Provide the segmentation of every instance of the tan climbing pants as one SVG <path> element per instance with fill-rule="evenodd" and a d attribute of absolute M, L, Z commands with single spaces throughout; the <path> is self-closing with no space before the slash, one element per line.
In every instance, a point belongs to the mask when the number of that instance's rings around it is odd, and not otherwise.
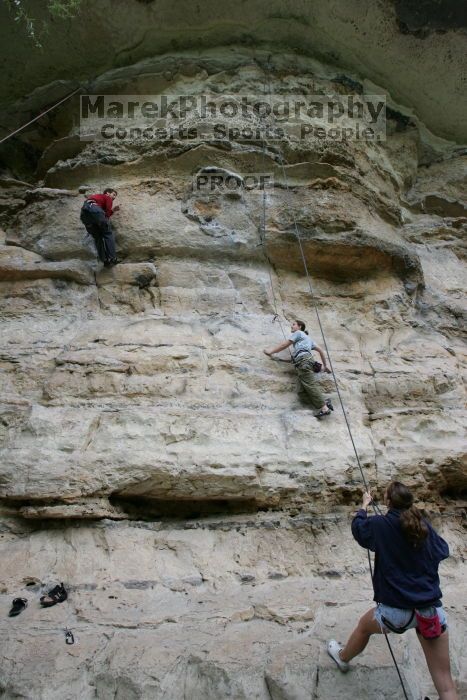
<path fill-rule="evenodd" d="M 313 356 L 306 354 L 303 359 L 299 359 L 295 362 L 295 366 L 300 383 L 310 399 L 311 403 L 315 409 L 319 409 L 324 405 L 325 401 L 324 397 L 318 385 L 316 374 L 313 370 Z"/>

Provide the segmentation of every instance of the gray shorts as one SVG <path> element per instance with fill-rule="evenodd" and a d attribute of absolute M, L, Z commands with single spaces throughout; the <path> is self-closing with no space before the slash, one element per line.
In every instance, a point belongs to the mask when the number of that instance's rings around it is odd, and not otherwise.
<path fill-rule="evenodd" d="M 417 621 L 412 609 L 404 609 L 392 607 L 378 603 L 374 611 L 374 617 L 380 626 L 383 632 L 391 632 L 392 630 L 385 626 L 382 619 L 384 617 L 391 625 L 404 631 L 417 627 Z M 443 607 L 438 607 L 430 606 L 426 608 L 417 608 L 417 611 L 423 616 L 429 617 L 434 615 L 436 610 L 441 626 L 443 630 L 447 629 L 447 619 Z"/>

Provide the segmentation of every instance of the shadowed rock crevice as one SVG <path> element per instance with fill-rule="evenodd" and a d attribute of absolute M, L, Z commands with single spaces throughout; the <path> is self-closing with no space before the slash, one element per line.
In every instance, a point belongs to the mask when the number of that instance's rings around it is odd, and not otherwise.
<path fill-rule="evenodd" d="M 455 0 L 444 0 L 440 2 L 435 0 L 424 0 L 420 2 L 415 2 L 408 0 L 393 0 L 397 15 L 397 20 L 401 33 L 410 34 L 423 39 L 427 38 L 433 31 L 443 33 L 450 30 L 463 29 L 467 28 L 467 7 Z"/>
<path fill-rule="evenodd" d="M 444 218 L 461 218 L 465 219 L 467 215 L 467 205 L 461 202 L 434 193 L 425 196 L 424 199 L 413 205 L 419 208 L 420 211 L 425 213 L 438 215 Z"/>
<path fill-rule="evenodd" d="M 411 281 L 419 287 L 423 288 L 423 272 L 417 255 L 407 246 L 396 244 L 373 237 L 360 231 L 351 232 L 343 231 L 334 235 L 318 232 L 299 232 L 308 269 L 312 275 L 338 281 L 343 281 L 376 276 L 389 272 L 397 275 L 404 281 Z M 299 272 L 303 272 L 303 261 L 295 232 L 270 235 L 267 240 L 267 248 L 270 259 L 277 267 Z"/>
<path fill-rule="evenodd" d="M 125 513 L 128 519 L 135 520 L 187 520 L 213 516 L 257 513 L 261 508 L 254 499 L 227 499 L 199 500 L 194 499 L 167 500 L 140 498 L 127 498 L 119 496 L 111 496 L 108 501 Z M 264 511 L 267 508 L 263 506 Z"/>
<path fill-rule="evenodd" d="M 242 515 L 266 510 L 265 506 L 261 507 L 254 499 L 206 499 L 197 501 L 196 498 L 177 500 L 112 496 L 108 498 L 92 498 L 63 501 L 53 499 L 46 501 L 40 499 L 28 500 L 3 500 L 3 505 L 17 516 L 29 520 L 98 520 L 105 519 L 118 521 L 127 520 L 152 522 L 157 521 L 183 521 L 214 516 L 228 516 L 236 514 Z"/>
<path fill-rule="evenodd" d="M 214 518 L 230 518 L 235 515 L 242 516 L 264 513 L 276 514 L 290 520 L 291 526 L 309 523 L 310 527 L 322 527 L 319 523 L 331 513 L 345 514 L 349 508 L 356 508 L 360 501 L 361 486 L 356 479 L 334 490 L 332 498 L 322 498 L 324 483 L 302 484 L 308 493 L 308 499 L 290 501 L 286 494 L 283 499 L 276 498 L 270 502 L 260 494 L 255 498 L 240 496 L 234 498 L 185 496 L 160 498 L 156 496 L 115 494 L 108 497 L 92 496 L 85 498 L 37 498 L 4 497 L 0 500 L 5 512 L 28 521 L 96 521 L 101 520 L 151 522 L 186 522 Z M 461 512 L 465 509 L 467 498 L 467 481 L 464 468 L 465 460 L 448 459 L 437 465 L 433 459 L 430 463 L 430 475 L 425 482 L 409 484 L 416 500 L 424 505 L 424 513 L 429 517 L 430 512 L 438 513 L 448 509 Z M 384 495 L 383 488 L 380 493 L 373 489 L 375 499 L 383 507 Z"/>

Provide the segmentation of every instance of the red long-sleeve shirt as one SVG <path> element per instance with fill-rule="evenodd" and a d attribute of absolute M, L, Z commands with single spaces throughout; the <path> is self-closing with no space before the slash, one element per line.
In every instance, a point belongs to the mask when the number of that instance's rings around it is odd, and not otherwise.
<path fill-rule="evenodd" d="M 113 201 L 112 197 L 108 194 L 94 194 L 96 195 L 91 195 L 86 198 L 97 203 L 96 204 L 102 208 L 107 218 L 111 217 L 113 213 Z"/>

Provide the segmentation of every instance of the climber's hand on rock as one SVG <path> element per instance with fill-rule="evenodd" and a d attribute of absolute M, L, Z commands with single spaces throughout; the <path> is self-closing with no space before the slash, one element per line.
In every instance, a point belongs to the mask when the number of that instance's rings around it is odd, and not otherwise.
<path fill-rule="evenodd" d="M 324 366 L 322 371 L 326 373 L 331 374 L 332 372 L 330 368 L 326 366 Z"/>
<path fill-rule="evenodd" d="M 120 205 L 117 205 L 113 207 L 112 211 L 114 212 L 118 212 L 120 209 Z"/>
<path fill-rule="evenodd" d="M 270 357 L 272 357 L 272 353 L 269 351 L 265 349 L 263 350 L 264 354 L 265 354 Z"/>
<path fill-rule="evenodd" d="M 362 498 L 362 507 L 365 509 L 369 506 L 372 501 L 372 497 L 370 492 L 364 492 Z"/>

